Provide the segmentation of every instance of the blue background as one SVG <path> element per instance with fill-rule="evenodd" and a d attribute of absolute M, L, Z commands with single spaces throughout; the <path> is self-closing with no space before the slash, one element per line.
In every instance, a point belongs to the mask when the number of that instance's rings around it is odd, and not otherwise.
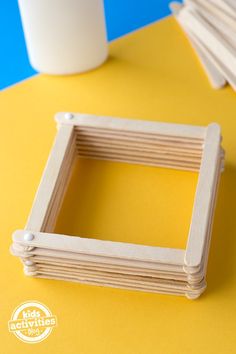
<path fill-rule="evenodd" d="M 0 46 L 1 50 L 0 57 L 0 90 L 33 75 L 36 73 L 29 64 L 22 29 L 17 0 L 0 0 Z M 132 31 L 166 16 L 170 13 L 168 7 L 168 3 L 172 0 L 104 0 L 108 36 L 108 40 L 112 40 Z"/>

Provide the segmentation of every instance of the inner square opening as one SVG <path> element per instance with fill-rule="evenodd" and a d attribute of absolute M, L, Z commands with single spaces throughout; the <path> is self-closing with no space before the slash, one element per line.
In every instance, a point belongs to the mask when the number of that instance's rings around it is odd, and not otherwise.
<path fill-rule="evenodd" d="M 75 162 L 70 180 L 57 221 L 54 233 L 98 239 L 123 242 L 154 246 L 185 249 L 188 235 L 194 199 L 198 177 L 198 173 L 194 172 L 119 162 L 107 161 L 96 159 L 78 157 Z"/>

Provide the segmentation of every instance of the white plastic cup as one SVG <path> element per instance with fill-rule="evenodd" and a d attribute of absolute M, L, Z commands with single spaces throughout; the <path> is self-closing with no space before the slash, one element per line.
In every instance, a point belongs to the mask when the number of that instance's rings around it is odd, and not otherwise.
<path fill-rule="evenodd" d="M 63 75 L 79 73 L 95 68 L 102 64 L 106 60 L 108 53 L 108 46 L 106 36 L 106 31 L 104 13 L 103 0 L 18 0 L 19 4 L 30 62 L 33 68 L 40 72 L 55 75 Z"/>

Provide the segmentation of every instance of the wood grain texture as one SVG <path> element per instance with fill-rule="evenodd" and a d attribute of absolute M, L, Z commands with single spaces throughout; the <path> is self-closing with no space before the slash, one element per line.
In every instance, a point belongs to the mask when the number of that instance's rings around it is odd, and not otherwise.
<path fill-rule="evenodd" d="M 217 171 L 220 149 L 220 127 L 216 124 L 208 125 L 203 154 L 199 175 L 193 211 L 185 257 L 185 262 L 188 267 L 199 267 L 203 256 L 204 248 L 204 244 L 206 237 L 209 220 L 210 216 L 212 197 L 214 195 L 216 180 L 217 182 Z"/>
<path fill-rule="evenodd" d="M 73 137 L 73 126 L 63 126 L 58 132 L 43 174 L 38 190 L 36 194 L 30 214 L 28 220 L 26 224 L 26 229 L 30 230 L 39 231 L 43 228 L 46 216 L 50 207 L 50 204 L 54 190 L 60 177 L 60 173 L 64 163 L 66 162 L 68 150 L 70 149 L 70 142 Z"/>
<path fill-rule="evenodd" d="M 74 118 L 70 120 L 65 119 L 65 111 L 57 114 L 55 118 L 58 123 L 63 124 L 84 127 L 103 128 L 110 129 L 113 131 L 122 131 L 140 133 L 146 133 L 154 135 L 157 134 L 162 135 L 179 137 L 183 138 L 204 139 L 205 135 L 205 127 L 186 125 L 176 124 L 172 124 L 156 122 L 151 122 L 140 120 L 134 120 L 122 118 L 115 118 L 111 117 L 97 116 L 86 114 L 82 114 L 74 113 Z"/>
<path fill-rule="evenodd" d="M 128 289 L 183 295 L 192 299 L 197 298 L 206 288 L 206 272 L 217 187 L 224 164 L 224 150 L 220 147 L 221 142 L 220 127 L 216 124 L 211 124 L 207 128 L 203 127 L 140 121 L 107 117 L 98 117 L 90 115 L 76 114 L 69 120 L 65 118 L 64 113 L 59 113 L 56 118 L 59 129 L 42 178 L 25 231 L 17 230 L 13 235 L 13 242 L 10 252 L 21 259 L 26 275 L 35 277 L 80 282 L 86 284 L 120 287 Z M 101 159 L 187 170 L 199 172 L 199 176 L 189 236 L 186 250 L 155 247 L 85 238 L 52 233 L 54 229 L 76 159 L 83 157 Z M 27 232 L 31 232 L 34 238 L 30 241 L 24 238 Z"/>

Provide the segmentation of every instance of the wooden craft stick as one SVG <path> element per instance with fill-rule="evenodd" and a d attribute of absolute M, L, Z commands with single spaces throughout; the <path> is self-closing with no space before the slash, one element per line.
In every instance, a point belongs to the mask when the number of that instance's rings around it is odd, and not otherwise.
<path fill-rule="evenodd" d="M 132 161 L 137 164 L 154 163 L 157 167 L 161 166 L 165 166 L 174 168 L 183 167 L 190 168 L 194 168 L 195 170 L 199 170 L 200 166 L 200 160 L 199 162 L 191 161 L 180 161 L 173 159 L 168 159 L 167 161 L 163 159 L 156 157 L 158 158 L 151 158 L 134 156 L 130 155 L 125 155 L 113 153 L 110 154 L 97 152 L 87 151 L 80 151 L 78 155 L 80 157 L 92 158 L 96 158 L 101 160 L 104 158 L 110 160 L 116 159 L 122 161 L 120 162 Z"/>
<path fill-rule="evenodd" d="M 211 12 L 206 9 L 204 9 L 201 7 L 196 7 L 197 12 L 201 14 L 200 15 L 204 17 L 206 21 L 208 21 L 214 28 L 220 32 L 223 37 L 228 41 L 231 46 L 235 47 L 236 45 L 235 30 L 234 30 L 225 23 L 221 21 L 218 20 Z"/>
<path fill-rule="evenodd" d="M 127 146 L 134 147 L 145 147 L 149 149 L 165 149 L 169 150 L 173 149 L 177 151 L 187 151 L 185 152 L 192 151 L 198 153 L 202 151 L 203 141 L 198 144 L 185 143 L 163 142 L 159 140 L 149 140 L 130 138 L 131 139 L 120 136 L 112 137 L 110 135 L 104 136 L 106 135 L 97 134 L 93 136 L 90 134 L 82 134 L 77 130 L 77 143 L 83 142 L 90 143 L 102 142 L 103 143 L 110 143 L 116 145 L 121 145 L 123 144 Z"/>
<path fill-rule="evenodd" d="M 125 156 L 133 156 L 152 158 L 158 158 L 166 161 L 175 159 L 175 160 L 179 161 L 183 161 L 200 163 L 201 157 L 202 156 L 188 156 L 190 155 L 185 156 L 184 154 L 178 154 L 166 152 L 165 153 L 157 151 L 152 151 L 149 152 L 140 150 L 132 149 L 122 149 L 110 146 L 109 151 L 107 147 L 95 146 L 77 145 L 78 152 L 90 152 L 106 154 L 106 153 L 111 154 L 113 153 L 118 154 Z"/>
<path fill-rule="evenodd" d="M 127 137 L 120 134 L 113 135 L 109 134 L 100 133 L 82 132 L 76 128 L 77 136 L 77 142 L 83 141 L 90 142 L 102 141 L 103 142 L 120 144 L 123 143 L 132 146 L 139 144 L 139 146 L 143 146 L 149 148 L 161 148 L 172 149 L 170 148 L 183 150 L 185 151 L 192 150 L 197 152 L 202 151 L 202 147 L 203 141 L 197 143 L 193 142 L 186 141 L 180 142 L 170 141 L 160 140 L 162 139 L 143 138 Z"/>
<path fill-rule="evenodd" d="M 209 25 L 202 16 L 200 16 L 193 8 L 185 7 L 179 14 L 179 16 L 185 25 L 188 26 L 204 45 L 209 48 L 212 53 L 221 60 L 228 69 L 233 72 L 236 65 L 236 50 L 229 45 L 218 33 L 213 27 Z"/>
<path fill-rule="evenodd" d="M 105 134 L 110 134 L 114 136 L 117 135 L 122 135 L 126 137 L 131 137 L 147 139 L 162 140 L 168 142 L 168 141 L 183 142 L 193 142 L 198 143 L 202 141 L 205 137 L 194 137 L 183 135 L 177 134 L 179 135 L 175 135 L 173 130 L 171 135 L 167 134 L 163 134 L 158 132 L 153 132 L 150 130 L 146 131 L 142 131 L 142 129 L 138 130 L 127 130 L 123 126 L 120 130 L 118 126 L 114 129 L 108 125 L 104 124 L 100 124 L 99 126 L 95 126 L 91 125 L 87 126 L 83 124 L 84 125 L 76 125 L 74 126 L 76 130 L 82 133 Z M 92 116 L 98 118 L 99 120 L 102 118 L 108 118 L 116 122 L 116 125 L 119 121 L 123 122 L 124 120 L 133 122 L 137 120 L 133 120 L 122 118 L 105 117 L 97 116 Z M 159 125 L 159 122 L 150 122 L 155 124 Z M 138 120 L 140 122 L 148 122 L 146 121 Z M 164 124 L 171 125 L 168 123 L 161 123 Z M 73 119 L 75 119 L 74 117 L 73 115 Z"/>
<path fill-rule="evenodd" d="M 185 264 L 189 267 L 198 267 L 200 266 L 204 250 L 203 250 L 208 224 L 209 215 L 211 207 L 212 192 L 214 191 L 214 184 L 217 174 L 217 166 L 220 150 L 220 127 L 216 124 L 212 124 L 208 126 L 207 131 L 202 159 L 195 198 L 192 217 L 186 251 L 185 258 Z"/>
<path fill-rule="evenodd" d="M 122 158 L 118 156 L 109 156 L 93 155 L 95 154 L 90 155 L 82 154 L 80 153 L 79 157 L 89 158 L 93 159 L 109 161 L 119 162 L 137 164 L 156 167 L 171 168 L 179 170 L 198 172 L 199 170 L 199 166 L 194 165 L 190 165 L 173 163 L 167 163 L 159 161 L 142 159 L 135 159 L 131 157 L 127 158 Z"/>
<path fill-rule="evenodd" d="M 214 185 L 214 191 L 212 196 L 210 214 L 209 218 L 208 225 L 207 233 L 204 246 L 204 252 L 200 271 L 199 272 L 195 273 L 195 269 L 193 268 L 188 267 L 184 267 L 184 269 L 188 274 L 188 282 L 190 283 L 194 283 L 199 280 L 200 275 L 203 279 L 206 275 L 206 271 L 208 259 L 212 229 L 214 211 L 216 202 L 216 198 L 219 184 L 220 174 L 221 174 L 220 167 L 220 160 L 219 158 L 217 169 L 217 174 L 216 179 Z M 197 277 L 196 279 L 196 275 L 197 274 Z"/>
<path fill-rule="evenodd" d="M 214 62 L 214 64 L 222 75 L 223 76 L 224 76 L 227 81 L 232 87 L 236 92 L 236 75 L 227 68 L 222 61 L 221 61 L 211 52 L 209 50 L 200 40 L 198 45 L 205 49 L 205 53 L 208 53 L 208 56 L 211 57 L 212 62 Z M 189 31 L 191 32 L 190 28 Z M 193 32 L 192 34 L 194 35 Z"/>
<path fill-rule="evenodd" d="M 25 270 L 28 272 L 35 273 L 35 274 L 39 273 L 44 270 L 49 272 L 50 271 L 72 275 L 96 276 L 97 277 L 103 276 L 104 277 L 108 276 L 113 279 L 117 278 L 126 280 L 130 279 L 131 280 L 138 280 L 144 282 L 159 284 L 170 284 L 175 285 L 182 284 L 189 285 L 191 289 L 196 289 L 202 287 L 204 281 L 204 285 L 205 283 L 204 277 L 202 277 L 196 282 L 192 282 L 190 283 L 187 281 L 188 277 L 165 277 L 159 276 L 160 272 L 157 276 L 152 276 L 149 274 L 142 275 L 129 272 L 121 272 L 113 271 L 107 268 L 102 269 L 94 268 L 87 269 L 82 267 L 77 268 L 69 267 L 64 267 L 56 265 L 42 263 L 39 263 L 28 266 L 26 263 Z"/>
<path fill-rule="evenodd" d="M 158 152 L 164 154 L 173 154 L 182 156 L 183 155 L 197 157 L 201 157 L 202 153 L 202 149 L 193 149 L 195 150 L 189 149 L 176 147 L 172 147 L 168 146 L 164 147 L 159 145 L 153 145 L 138 143 L 131 142 L 127 142 L 120 140 L 110 140 L 99 138 L 95 138 L 91 140 L 85 137 L 79 136 L 76 140 L 77 147 L 84 146 L 111 148 L 118 148 L 121 150 L 132 149 L 136 151 L 153 152 Z"/>
<path fill-rule="evenodd" d="M 170 8 L 175 17 L 177 21 L 180 25 L 188 38 L 190 43 L 197 55 L 203 67 L 210 83 L 211 83 L 212 87 L 216 89 L 222 88 L 226 83 L 226 80 L 218 70 L 208 54 L 204 49 L 204 48 L 199 45 L 199 42 L 197 38 L 188 30 L 187 26 L 185 26 L 184 22 L 180 20 L 178 15 L 179 13 L 183 7 L 183 5 L 179 3 L 174 2 L 170 4 Z"/>
<path fill-rule="evenodd" d="M 66 159 L 62 165 L 62 169 L 61 170 L 52 194 L 49 206 L 47 211 L 47 215 L 45 216 L 45 220 L 41 230 L 43 232 L 52 232 L 54 229 L 55 223 L 60 210 L 61 205 L 63 201 L 66 190 L 69 183 L 71 174 L 73 169 L 73 165 L 76 157 L 76 150 L 74 140 L 76 139 L 73 139 L 70 146 Z"/>
<path fill-rule="evenodd" d="M 68 252 L 49 249 L 43 249 L 43 248 L 23 246 L 15 242 L 11 248 L 12 254 L 16 255 L 22 258 L 28 258 L 36 255 L 39 256 L 45 256 L 55 258 L 62 258 L 67 262 L 68 259 L 75 260 L 79 262 L 87 263 L 91 263 L 100 265 L 104 264 L 113 266 L 115 265 L 127 267 L 136 267 L 144 269 L 151 270 L 172 271 L 183 272 L 183 265 L 166 264 L 157 262 L 153 263 L 142 260 L 141 261 L 135 260 L 123 259 L 111 257 L 99 256 L 95 255 L 83 254 L 72 252 Z M 30 250 L 27 249 L 30 248 Z"/>
<path fill-rule="evenodd" d="M 224 0 L 230 7 L 231 5 L 231 7 L 235 12 L 236 8 L 236 4 L 235 0 Z"/>
<path fill-rule="evenodd" d="M 207 1 L 203 0 L 186 0 L 186 4 L 192 4 L 196 6 L 201 7 L 209 11 L 210 12 L 217 18 L 225 23 L 233 29 L 236 30 L 236 27 L 235 18 L 230 15 L 229 14 L 213 4 L 210 0 Z"/>
<path fill-rule="evenodd" d="M 214 60 L 212 60 L 212 56 L 205 50 L 205 48 L 200 45 L 198 39 L 188 31 L 187 27 L 183 25 L 182 27 L 189 38 L 192 46 L 200 60 L 210 83 L 213 88 L 215 89 L 219 89 L 225 86 L 226 85 L 226 81 L 224 77 L 215 64 Z"/>
<path fill-rule="evenodd" d="M 14 243 L 18 243 L 25 246 L 59 250 L 84 254 L 91 254 L 118 258 L 122 259 L 141 260 L 148 262 L 167 263 L 177 265 L 183 265 L 184 251 L 179 249 L 160 248 L 156 247 L 139 245 L 126 243 L 107 241 L 62 235 L 42 233 L 38 232 L 33 232 L 33 239 L 30 241 L 25 240 L 25 235 L 28 232 L 23 230 L 18 230 L 13 235 L 13 239 Z"/>
<path fill-rule="evenodd" d="M 97 285 L 104 286 L 109 286 L 123 288 L 133 290 L 139 290 L 162 293 L 162 292 L 166 293 L 177 294 L 179 295 L 182 294 L 186 295 L 187 292 L 190 295 L 198 297 L 205 290 L 205 286 L 200 289 L 194 290 L 190 289 L 187 285 L 184 290 L 180 289 L 176 289 L 172 287 L 160 287 L 134 285 L 130 284 L 128 285 L 124 283 L 120 282 L 112 281 L 105 281 L 103 280 L 99 281 L 95 281 L 94 279 L 79 279 L 76 277 L 69 277 L 61 275 L 56 274 L 52 276 L 46 273 L 46 272 L 39 275 L 34 276 L 37 277 L 45 277 L 49 279 L 70 281 L 77 282 L 78 282 L 82 284 Z"/>
<path fill-rule="evenodd" d="M 165 147 L 159 146 L 153 147 L 145 145 L 144 146 L 140 145 L 139 147 L 130 145 L 126 145 L 125 141 L 124 143 L 123 141 L 123 150 L 121 147 L 121 143 L 116 144 L 115 140 L 114 142 L 113 140 L 113 145 L 110 145 L 110 148 L 118 149 L 121 151 L 127 150 L 141 152 L 139 151 L 145 152 L 152 151 L 153 153 L 168 154 L 175 154 L 179 156 L 187 156 L 201 158 L 202 153 L 202 149 L 180 148 L 174 148 L 166 146 Z M 76 141 L 76 144 L 77 148 L 85 146 L 93 148 L 99 147 L 103 147 L 107 149 L 108 152 L 109 150 L 109 139 L 106 144 L 103 140 L 97 141 L 80 140 L 82 139 Z"/>
<path fill-rule="evenodd" d="M 197 158 L 198 159 L 194 158 L 193 159 L 185 157 L 165 156 L 161 156 L 157 154 L 151 154 L 151 156 L 150 156 L 146 153 L 138 153 L 131 151 L 121 152 L 116 150 L 110 149 L 110 151 L 105 150 L 101 149 L 82 149 L 78 148 L 78 154 L 81 155 L 101 157 L 107 157 L 124 159 L 124 161 L 127 157 L 129 159 L 133 159 L 138 161 L 139 159 L 151 162 L 153 161 L 157 163 L 159 162 L 163 164 L 172 164 L 180 165 L 193 166 L 200 167 L 201 159 Z"/>
<path fill-rule="evenodd" d="M 129 131 L 121 130 L 114 130 L 106 128 L 98 128 L 79 126 L 75 126 L 75 130 L 77 131 L 80 136 L 96 137 L 101 136 L 99 137 L 104 137 L 112 139 L 118 138 L 136 142 L 139 141 L 154 143 L 162 142 L 164 144 L 186 144 L 201 145 L 204 139 L 200 138 L 188 138 L 184 136 L 177 136 L 173 135 L 173 136 L 159 134 L 145 133 Z"/>
<path fill-rule="evenodd" d="M 218 172 L 216 180 L 215 187 L 212 199 L 212 204 L 211 213 L 209 221 L 208 232 L 208 236 L 206 241 L 205 250 L 204 261 L 202 266 L 203 268 L 203 272 L 204 276 L 206 276 L 207 266 L 208 261 L 209 253 L 210 246 L 212 233 L 213 223 L 213 218 L 216 206 L 216 203 L 219 186 L 221 170 L 220 172 L 220 161 L 218 164 Z"/>
<path fill-rule="evenodd" d="M 30 276 L 45 275 L 50 275 L 69 278 L 73 281 L 73 280 L 84 281 L 93 281 L 100 282 L 104 283 L 104 282 L 116 284 L 120 284 L 128 286 L 139 286 L 144 287 L 147 289 L 159 289 L 183 291 L 187 291 L 191 293 L 198 293 L 205 289 L 207 285 L 203 282 L 202 286 L 190 287 L 187 283 L 175 282 L 169 284 L 164 282 L 158 282 L 150 281 L 138 280 L 127 278 L 120 278 L 116 276 L 112 277 L 113 276 L 106 276 L 102 275 L 102 276 L 87 274 L 69 274 L 62 272 L 57 272 L 50 270 L 42 269 L 35 273 L 37 274 L 25 271 L 25 274 Z"/>
<path fill-rule="evenodd" d="M 58 113 L 55 118 L 58 123 L 61 124 L 77 126 L 84 127 L 105 128 L 115 130 L 136 132 L 147 133 L 155 135 L 156 134 L 160 134 L 170 136 L 191 138 L 200 139 L 204 139 L 205 135 L 205 127 L 187 125 L 179 124 L 173 124 L 154 122 L 139 120 L 135 120 L 120 118 L 105 117 L 101 116 L 100 117 L 87 114 L 79 114 L 73 113 L 73 118 L 69 120 L 65 118 L 65 112 L 63 113 Z"/>
<path fill-rule="evenodd" d="M 95 261 L 73 260 L 66 258 L 61 260 L 54 256 L 49 258 L 44 256 L 23 255 L 18 253 L 13 250 L 12 254 L 23 257 L 22 262 L 27 265 L 29 260 L 31 265 L 46 264 L 54 266 L 58 265 L 69 269 L 73 268 L 88 269 L 99 269 L 104 271 L 115 272 L 125 274 L 136 274 L 154 277 L 161 277 L 169 279 L 189 280 L 189 284 L 195 284 L 199 282 L 203 279 L 204 275 L 202 271 L 193 275 L 187 274 L 183 271 L 183 267 L 175 269 L 179 269 L 174 271 L 174 268 L 169 266 L 158 265 L 157 271 L 151 268 L 155 268 L 150 264 L 146 265 L 147 264 L 140 263 L 134 262 L 130 263 L 128 267 L 122 263 L 117 265 L 113 264 L 112 260 L 105 263 L 103 260 L 98 263 Z"/>
<path fill-rule="evenodd" d="M 129 282 L 135 284 L 144 285 L 144 284 L 157 286 L 172 286 L 178 288 L 189 286 L 187 282 L 183 280 L 166 279 L 154 277 L 147 276 L 143 276 L 131 274 L 124 274 L 104 271 L 100 271 L 96 269 L 91 270 L 79 269 L 68 269 L 61 267 L 55 267 L 42 264 L 38 264 L 37 266 L 25 266 L 26 273 L 35 273 L 35 275 L 39 274 L 43 272 L 52 273 L 56 273 L 59 275 L 88 278 L 114 280 L 125 282 Z M 191 289 L 198 289 L 203 286 L 196 283 L 196 286 L 191 286 Z"/>
<path fill-rule="evenodd" d="M 67 155 L 68 148 L 70 140 L 73 138 L 73 126 L 63 126 L 59 131 L 57 135 L 48 160 L 46 167 L 44 171 L 43 176 L 38 189 L 28 220 L 26 224 L 26 229 L 30 230 L 39 231 L 41 230 L 44 223 L 45 217 L 47 213 L 53 191 L 58 180 L 62 165 Z"/>
<path fill-rule="evenodd" d="M 57 218 L 59 214 L 67 188 L 69 184 L 73 170 L 73 166 L 76 159 L 76 150 L 74 145 L 72 154 L 70 158 L 68 158 L 68 165 L 65 166 L 65 174 L 63 174 L 63 179 L 60 184 L 59 188 L 54 191 L 53 199 L 53 203 L 51 206 L 51 208 L 47 218 L 47 222 L 44 226 L 43 230 L 41 231 L 48 232 L 53 232 L 56 224 Z"/>
<path fill-rule="evenodd" d="M 178 280 L 187 281 L 188 277 L 186 273 L 181 272 L 183 273 L 164 271 L 153 271 L 142 268 L 134 267 L 127 267 L 110 265 L 106 265 L 94 263 L 76 262 L 72 263 L 68 260 L 62 262 L 60 259 L 43 257 L 38 256 L 30 257 L 21 260 L 24 265 L 28 265 L 29 260 L 31 265 L 36 267 L 41 266 L 57 268 L 57 267 L 62 268 L 68 271 L 81 270 L 88 271 L 86 270 L 95 271 L 101 271 L 110 273 L 132 275 L 146 276 L 148 277 L 166 279 L 173 279 Z"/>
<path fill-rule="evenodd" d="M 198 292 L 205 289 L 206 285 L 203 280 L 202 284 L 195 288 L 193 288 L 186 283 L 182 282 L 176 283 L 178 282 L 172 282 L 167 280 L 160 283 L 149 282 L 140 280 L 128 279 L 108 276 L 104 276 L 104 275 L 100 277 L 95 275 L 73 274 L 67 274 L 62 272 L 58 272 L 50 270 L 44 270 L 42 269 L 36 273 L 25 270 L 25 274 L 29 276 L 46 275 L 52 275 L 58 277 L 65 277 L 71 279 L 71 281 L 77 280 L 80 281 L 95 281 L 103 283 L 121 284 L 126 285 L 136 286 L 140 286 L 144 287 L 148 289 L 163 289 L 168 290 L 166 289 L 181 291 L 188 291 L 192 293 Z"/>
<path fill-rule="evenodd" d="M 186 296 L 186 293 L 181 291 L 163 290 L 153 290 L 147 289 L 144 287 L 130 286 L 124 286 L 115 284 L 101 283 L 97 282 L 79 281 L 75 279 L 73 281 L 81 284 L 97 286 L 104 287 L 109 287 L 127 290 L 143 291 L 145 292 L 162 294 L 169 295 L 173 295 Z M 37 275 L 36 278 L 45 278 L 51 280 L 60 280 L 67 281 L 71 282 L 72 280 L 65 277 L 56 276 L 44 275 Z M 201 293 L 199 292 L 198 297 Z"/>
<path fill-rule="evenodd" d="M 233 6 L 231 6 L 230 2 L 228 2 L 224 0 L 210 0 L 210 2 L 213 6 L 217 6 L 217 7 L 225 12 L 231 17 L 236 19 L 236 12 L 235 10 L 236 8 L 233 8 Z"/>

